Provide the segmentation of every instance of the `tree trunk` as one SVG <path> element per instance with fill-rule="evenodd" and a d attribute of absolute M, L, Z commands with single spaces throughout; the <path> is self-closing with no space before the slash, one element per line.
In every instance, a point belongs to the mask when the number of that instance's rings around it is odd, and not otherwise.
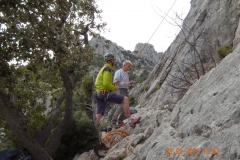
<path fill-rule="evenodd" d="M 17 111 L 14 107 L 12 103 L 6 95 L 4 95 L 0 90 L 0 108 L 2 115 L 6 121 L 9 126 L 18 137 L 19 142 L 23 147 L 28 149 L 30 152 L 34 160 L 48 160 L 52 159 L 44 149 L 39 145 L 35 139 L 30 136 L 27 130 L 26 124 L 24 122 L 22 117 Z"/>

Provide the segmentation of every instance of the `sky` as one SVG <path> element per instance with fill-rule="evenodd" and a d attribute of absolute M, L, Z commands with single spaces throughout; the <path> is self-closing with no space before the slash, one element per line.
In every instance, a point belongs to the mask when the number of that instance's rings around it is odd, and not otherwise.
<path fill-rule="evenodd" d="M 137 43 L 148 43 L 152 44 L 157 52 L 164 52 L 170 45 L 176 36 L 180 29 L 179 27 L 173 25 L 173 20 L 166 17 L 166 18 L 171 24 L 164 20 L 163 22 L 164 13 L 168 13 L 168 16 L 176 20 L 176 13 L 183 18 L 186 16 L 190 8 L 190 0 L 98 0 L 97 4 L 102 11 L 101 15 L 102 17 L 102 21 L 107 23 L 106 29 L 107 29 L 105 33 L 101 33 L 101 37 L 102 36 L 127 50 L 133 51 Z M 173 8 L 170 10 L 171 6 Z"/>

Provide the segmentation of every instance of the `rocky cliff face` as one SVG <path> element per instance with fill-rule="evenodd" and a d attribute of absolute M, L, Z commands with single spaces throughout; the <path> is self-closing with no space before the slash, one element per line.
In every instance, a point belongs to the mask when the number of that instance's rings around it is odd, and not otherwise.
<path fill-rule="evenodd" d="M 150 160 L 163 159 L 184 159 L 199 160 L 240 159 L 240 148 L 239 144 L 240 134 L 240 92 L 239 88 L 240 84 L 239 78 L 240 74 L 240 47 L 239 43 L 240 31 L 239 18 L 240 4 L 240 0 L 192 0 L 190 12 L 183 22 L 182 30 L 168 49 L 163 55 L 160 62 L 155 66 L 148 78 L 142 85 L 132 90 L 130 94 L 134 95 L 139 105 L 137 106 L 138 112 L 135 116 L 142 116 L 141 123 L 137 125 L 134 129 L 127 129 L 132 134 L 125 138 L 109 150 L 104 159 L 115 159 L 120 155 L 126 155 L 126 160 L 133 160 L 146 159 Z M 233 51 L 221 61 L 216 54 L 217 49 L 227 45 L 233 46 Z M 144 89 L 148 86 L 148 90 Z"/>
<path fill-rule="evenodd" d="M 156 52 L 153 45 L 149 44 L 138 43 L 135 47 L 134 52 L 140 54 L 141 57 L 149 61 L 151 61 L 155 64 L 159 63 L 161 55 L 163 54 Z"/>
<path fill-rule="evenodd" d="M 135 48 L 134 51 L 125 50 L 123 47 L 119 46 L 115 43 L 111 41 L 104 38 L 105 37 L 100 37 L 98 38 L 92 38 L 89 43 L 95 49 L 96 53 L 102 55 L 102 56 L 106 53 L 112 53 L 116 57 L 117 61 L 122 62 L 126 59 L 130 59 L 133 61 L 144 61 L 145 64 L 151 66 L 155 66 L 159 61 L 162 53 L 160 51 L 159 53 L 155 51 L 154 46 L 150 44 L 146 44 L 138 43 Z"/>
<path fill-rule="evenodd" d="M 182 29 L 181 31 L 168 49 L 163 55 L 162 60 L 155 67 L 146 81 L 142 86 L 133 90 L 131 94 L 136 96 L 136 98 L 143 106 L 160 107 L 160 108 L 168 104 L 171 109 L 175 103 L 181 99 L 191 85 L 195 83 L 200 77 L 216 66 L 220 61 L 216 53 L 217 49 L 227 45 L 232 45 L 235 38 L 235 32 L 237 31 L 238 21 L 239 21 L 237 16 L 239 11 L 239 7 L 240 1 L 234 0 L 229 1 L 225 0 L 221 1 L 213 0 L 202 0 L 204 1 L 191 0 L 191 8 L 187 16 L 183 22 Z M 148 86 L 150 89 L 144 93 L 142 91 L 145 86 Z M 156 86 L 161 86 L 161 89 L 157 90 Z"/>
<path fill-rule="evenodd" d="M 152 115 L 144 116 L 143 123 L 138 126 L 144 128 L 143 124 L 151 119 L 152 123 L 148 125 L 148 128 L 153 127 L 154 131 L 150 137 L 145 140 L 142 145 L 140 141 L 134 148 L 134 151 L 125 159 L 129 160 L 148 159 L 154 160 L 157 159 L 188 159 L 197 160 L 207 159 L 211 160 L 228 159 L 239 159 L 240 155 L 239 139 L 240 137 L 239 129 L 240 117 L 240 97 L 239 87 L 240 83 L 239 79 L 240 73 L 240 46 L 238 46 L 231 55 L 227 56 L 217 67 L 213 69 L 194 83 L 180 101 L 178 101 L 174 107 L 172 112 L 166 109 L 154 111 Z M 156 122 L 157 120 L 161 123 L 158 128 Z M 136 137 L 140 135 L 139 133 L 131 137 Z M 139 109 L 144 113 L 146 109 Z M 151 112 L 149 107 L 147 112 Z"/>

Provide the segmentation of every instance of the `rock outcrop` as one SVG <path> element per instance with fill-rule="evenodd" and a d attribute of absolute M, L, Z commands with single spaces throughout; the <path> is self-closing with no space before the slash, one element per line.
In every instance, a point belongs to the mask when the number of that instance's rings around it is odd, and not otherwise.
<path fill-rule="evenodd" d="M 113 53 L 117 61 L 122 62 L 126 59 L 130 59 L 133 61 L 137 60 L 138 61 L 142 61 L 146 63 L 146 65 L 153 66 L 157 64 L 160 60 L 162 53 L 160 52 L 155 51 L 154 46 L 150 44 L 140 44 L 142 43 L 137 44 L 133 52 L 128 50 L 126 50 L 122 47 L 111 41 L 106 39 L 103 37 L 101 37 L 97 38 L 92 38 L 89 43 L 95 50 L 97 54 L 103 55 L 106 53 Z"/>
<path fill-rule="evenodd" d="M 144 43 L 139 43 L 135 46 L 134 53 L 135 53 L 139 54 L 142 58 L 154 63 L 155 64 L 157 64 L 160 60 L 162 54 L 157 52 L 156 50 L 155 52 L 154 46 L 150 44 L 146 43 L 142 44 Z"/>

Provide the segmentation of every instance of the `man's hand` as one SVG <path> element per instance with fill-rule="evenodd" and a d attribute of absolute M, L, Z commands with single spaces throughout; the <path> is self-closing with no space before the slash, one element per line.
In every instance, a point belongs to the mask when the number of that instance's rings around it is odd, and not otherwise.
<path fill-rule="evenodd" d="M 130 81 L 130 85 L 133 85 L 135 82 L 134 81 Z"/>
<path fill-rule="evenodd" d="M 119 86 L 120 82 L 119 80 L 115 82 L 115 86 Z"/>

